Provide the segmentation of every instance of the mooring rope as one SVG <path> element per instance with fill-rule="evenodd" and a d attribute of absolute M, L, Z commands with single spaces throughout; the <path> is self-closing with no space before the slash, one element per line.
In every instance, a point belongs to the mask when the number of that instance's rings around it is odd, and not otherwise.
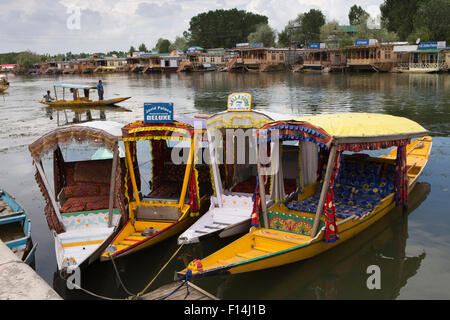
<path fill-rule="evenodd" d="M 118 270 L 115 263 L 113 256 L 109 253 L 108 254 L 112 262 L 114 269 L 116 273 L 116 275 L 122 288 L 127 294 L 131 296 L 135 296 L 135 294 L 131 293 L 125 286 L 121 278 Z"/>
<path fill-rule="evenodd" d="M 186 285 L 186 288 L 187 292 L 184 298 L 185 300 L 190 293 L 189 290 L 189 281 L 191 277 L 192 273 L 192 270 L 187 270 L 186 274 L 185 279 L 178 287 L 169 294 L 157 300 L 164 300 L 172 295 L 185 285 Z"/>
<path fill-rule="evenodd" d="M 137 299 L 144 294 L 157 278 L 160 274 L 167 266 L 173 259 L 183 247 L 185 243 L 185 241 L 183 241 L 183 243 L 181 245 L 175 252 L 172 256 L 166 263 L 159 271 L 155 276 L 147 285 L 144 289 L 135 296 L 133 298 Z"/>

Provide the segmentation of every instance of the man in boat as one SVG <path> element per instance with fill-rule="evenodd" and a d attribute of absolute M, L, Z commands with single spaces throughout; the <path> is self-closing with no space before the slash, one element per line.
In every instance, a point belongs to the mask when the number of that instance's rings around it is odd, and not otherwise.
<path fill-rule="evenodd" d="M 53 102 L 54 100 L 51 96 L 51 94 L 49 90 L 48 90 L 46 95 L 44 95 L 44 101 L 47 102 Z"/>
<path fill-rule="evenodd" d="M 98 91 L 99 100 L 103 100 L 104 90 L 102 83 L 102 80 L 99 80 L 97 87 Z"/>
<path fill-rule="evenodd" d="M 78 98 L 77 89 L 71 88 L 70 90 L 72 94 L 73 92 L 73 99 L 74 101 L 78 100 Z"/>

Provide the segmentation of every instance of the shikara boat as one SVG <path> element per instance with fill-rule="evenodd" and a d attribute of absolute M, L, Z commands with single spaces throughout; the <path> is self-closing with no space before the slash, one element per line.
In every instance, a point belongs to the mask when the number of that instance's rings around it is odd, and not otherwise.
<path fill-rule="evenodd" d="M 109 106 L 114 105 L 123 101 L 130 99 L 132 97 L 125 97 L 115 98 L 103 100 L 90 100 L 89 96 L 91 90 L 97 90 L 96 86 L 85 85 L 63 84 L 55 84 L 54 87 L 55 99 L 57 100 L 47 102 L 43 100 L 39 102 L 52 107 L 69 107 L 73 108 L 80 107 L 90 107 Z M 77 100 L 66 100 L 66 94 L 65 89 L 76 90 L 77 94 Z M 63 95 L 61 100 L 58 99 L 57 92 L 56 88 L 63 88 Z M 79 90 L 83 90 L 84 96 L 80 98 Z M 69 93 L 69 96 L 73 97 L 72 93 Z"/>
<path fill-rule="evenodd" d="M 30 145 L 29 150 L 33 159 L 33 164 L 36 169 L 35 178 L 45 200 L 45 207 L 44 212 L 49 228 L 53 232 L 58 270 L 71 273 L 73 269 L 85 267 L 96 260 L 116 234 L 122 222 L 127 220 L 126 206 L 127 204 L 123 189 L 124 173 L 124 152 L 120 146 L 121 140 L 121 124 L 109 121 L 96 121 L 87 123 L 58 128 L 44 135 Z M 45 173 L 43 161 L 50 156 L 53 161 L 52 165 L 54 185 L 52 189 Z"/>
<path fill-rule="evenodd" d="M 195 223 L 178 237 L 178 244 L 184 244 L 195 243 L 213 237 L 223 238 L 236 235 L 240 233 L 248 232 L 250 227 L 251 215 L 253 207 L 253 196 L 257 183 L 256 173 L 255 130 L 263 125 L 274 121 L 271 117 L 263 113 L 255 111 L 225 111 L 214 115 L 206 120 L 212 172 L 214 182 L 212 186 L 214 190 L 209 210 Z"/>
<path fill-rule="evenodd" d="M 205 130 L 205 120 L 193 118 L 179 118 L 172 122 L 156 123 L 148 123 L 141 121 L 129 124 L 123 128 L 123 139 L 125 146 L 127 163 L 126 184 L 127 196 L 129 200 L 129 220 L 101 256 L 102 261 L 125 256 L 161 242 L 184 231 L 208 208 L 211 189 L 210 166 L 202 161 L 207 144 L 203 142 Z"/>
<path fill-rule="evenodd" d="M 2 93 L 6 91 L 9 87 L 9 83 L 6 77 L 0 77 L 0 93 Z"/>
<path fill-rule="evenodd" d="M 33 246 L 31 235 L 31 223 L 24 209 L 19 205 L 15 199 L 4 190 L 0 189 L 0 238 L 15 254 L 18 257 L 27 264 L 33 263 L 36 246 Z"/>
<path fill-rule="evenodd" d="M 272 197 L 267 205 L 265 188 L 258 188 L 256 203 L 252 218 L 252 228 L 250 232 L 222 249 L 201 260 L 193 260 L 186 269 L 177 273 L 177 277 L 184 277 L 189 268 L 192 272 L 192 277 L 201 277 L 217 274 L 240 273 L 270 268 L 311 258 L 350 239 L 390 212 L 396 206 L 406 206 L 409 192 L 413 189 L 428 160 L 432 143 L 427 130 L 418 124 L 405 118 L 381 114 L 351 113 L 347 114 L 332 114 L 304 117 L 286 121 L 279 121 L 268 124 L 258 130 L 258 170 L 260 185 L 264 185 L 263 175 L 271 175 L 272 190 L 277 190 L 278 197 Z M 297 142 L 299 150 L 298 193 L 286 197 L 282 185 L 284 154 L 281 141 Z M 261 150 L 271 150 L 268 163 L 274 166 L 270 170 L 261 163 Z M 364 152 L 393 148 L 388 155 L 372 156 Z"/>

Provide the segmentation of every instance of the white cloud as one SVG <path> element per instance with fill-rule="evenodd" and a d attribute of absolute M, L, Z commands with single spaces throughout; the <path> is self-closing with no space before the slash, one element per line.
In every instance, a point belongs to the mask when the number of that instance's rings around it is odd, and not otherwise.
<path fill-rule="evenodd" d="M 268 16 L 271 27 L 281 31 L 289 21 L 296 18 L 298 14 L 314 9 L 320 9 L 326 16 L 328 20 L 336 19 L 342 24 L 348 24 L 348 11 L 356 0 L 288 0 L 284 1 L 270 0 L 131 0 L 124 1 L 116 0 L 24 0 L 6 1 L 0 0 L 0 19 L 3 23 L 0 38 L 2 52 L 17 51 L 29 49 L 40 53 L 89 52 L 104 52 L 114 50 L 122 50 L 127 51 L 130 45 L 138 46 L 141 42 L 153 48 L 158 38 L 162 37 L 172 40 L 189 28 L 189 21 L 193 16 L 209 10 L 237 8 Z M 69 30 L 66 23 L 69 16 L 66 9 L 71 6 L 81 7 L 81 30 Z M 379 15 L 379 6 L 383 0 L 359 0 L 358 4 L 372 15 Z"/>

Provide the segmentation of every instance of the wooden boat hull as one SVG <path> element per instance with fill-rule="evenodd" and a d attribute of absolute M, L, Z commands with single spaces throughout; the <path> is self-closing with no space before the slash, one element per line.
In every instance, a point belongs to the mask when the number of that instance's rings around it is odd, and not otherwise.
<path fill-rule="evenodd" d="M 78 100 L 74 101 L 66 100 L 62 100 L 51 102 L 40 101 L 40 103 L 53 107 L 68 107 L 72 108 L 83 107 L 92 107 L 109 106 L 122 102 L 131 98 L 132 97 L 126 97 L 122 98 L 117 98 L 98 101 L 88 101 Z"/>
<path fill-rule="evenodd" d="M 0 216 L 0 228 L 1 232 L 0 237 L 4 242 L 15 254 L 18 257 L 28 264 L 33 262 L 35 248 L 32 243 L 31 236 L 31 222 L 23 208 L 16 202 L 14 198 L 4 191 L 0 189 L 0 205 L 1 209 Z"/>
<path fill-rule="evenodd" d="M 159 222 L 160 226 L 165 224 L 165 227 L 159 232 L 153 235 L 138 241 L 127 240 L 128 238 L 135 237 L 137 233 L 130 220 L 127 223 L 111 243 L 119 249 L 112 254 L 105 250 L 100 257 L 100 261 L 107 261 L 111 259 L 110 255 L 112 255 L 114 259 L 119 258 L 134 253 L 159 243 L 182 232 L 190 226 L 196 219 L 188 215 L 187 217 L 179 221 L 165 222 L 158 221 L 152 222 L 147 222 L 148 226 L 153 225 L 157 226 Z"/>
<path fill-rule="evenodd" d="M 201 260 L 192 262 L 189 268 L 192 270 L 192 278 L 198 278 L 220 274 L 235 274 L 271 268 L 311 258 L 336 246 L 352 238 L 363 231 L 390 212 L 396 206 L 393 193 L 385 198 L 368 214 L 362 218 L 352 217 L 338 222 L 340 239 L 336 242 L 324 243 L 324 228 L 312 239 L 308 236 L 277 230 L 262 228 L 254 228 L 247 234 L 224 248 Z M 411 170 L 408 192 L 411 193 L 416 183 L 418 178 L 427 162 L 431 147 L 431 137 L 424 137 L 408 145 L 407 152 L 412 154 L 407 156 L 407 164 Z M 175 278 L 180 279 L 185 277 L 188 268 L 176 273 Z M 393 150 L 390 154 L 384 157 L 390 159 L 396 158 L 396 150 Z M 418 153 L 412 151 L 422 143 Z"/>

